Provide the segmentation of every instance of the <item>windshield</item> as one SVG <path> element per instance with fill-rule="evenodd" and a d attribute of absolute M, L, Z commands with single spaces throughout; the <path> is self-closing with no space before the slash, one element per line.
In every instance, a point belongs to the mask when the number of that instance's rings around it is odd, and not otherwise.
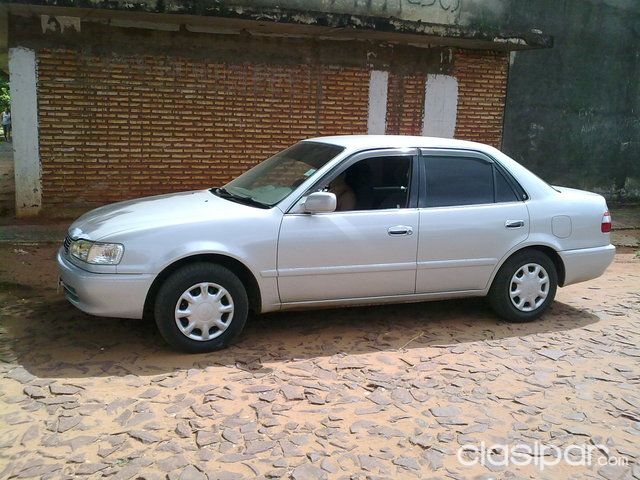
<path fill-rule="evenodd" d="M 342 152 L 344 148 L 336 145 L 314 142 L 300 142 L 264 161 L 225 185 L 222 189 L 218 189 L 215 193 L 222 196 L 226 194 L 227 198 L 248 200 L 254 204 L 261 204 L 265 206 L 273 206 L 281 201 L 319 169 Z"/>

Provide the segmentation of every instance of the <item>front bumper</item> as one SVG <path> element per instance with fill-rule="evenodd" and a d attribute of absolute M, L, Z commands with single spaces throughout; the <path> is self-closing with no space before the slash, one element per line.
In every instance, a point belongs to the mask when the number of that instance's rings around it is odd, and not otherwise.
<path fill-rule="evenodd" d="M 564 264 L 565 274 L 565 280 L 563 286 L 581 282 L 601 276 L 614 259 L 615 253 L 615 247 L 611 245 L 600 247 L 562 251 L 558 252 Z"/>
<path fill-rule="evenodd" d="M 109 317 L 130 318 L 142 318 L 146 296 L 155 276 L 148 274 L 109 274 L 88 272 L 72 264 L 65 257 L 62 247 L 57 254 L 60 282 L 68 301 L 81 310 L 92 315 Z"/>

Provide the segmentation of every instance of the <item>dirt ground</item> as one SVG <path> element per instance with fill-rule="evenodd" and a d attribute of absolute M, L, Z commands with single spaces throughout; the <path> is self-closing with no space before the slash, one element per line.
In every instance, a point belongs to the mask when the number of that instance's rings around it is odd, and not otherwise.
<path fill-rule="evenodd" d="M 640 478 L 640 259 L 630 250 L 619 255 L 606 274 L 599 279 L 559 290 L 557 300 L 546 317 L 536 323 L 515 325 L 497 321 L 482 299 L 266 315 L 251 321 L 237 345 L 215 354 L 181 355 L 166 348 L 152 324 L 140 321 L 93 318 L 73 309 L 57 292 L 53 245 L 1 245 L 0 259 L 0 478 L 150 478 L 191 479 L 280 478 L 482 478 L 604 479 Z M 500 448 L 530 447 L 519 463 L 500 464 Z M 590 449 L 591 459 L 585 459 L 578 448 Z M 483 443 L 490 451 L 476 453 Z"/>
<path fill-rule="evenodd" d="M 15 195 L 14 176 L 14 170 L 12 148 L 12 144 L 0 140 L 0 217 L 7 216 L 13 216 L 14 212 L 14 199 Z"/>

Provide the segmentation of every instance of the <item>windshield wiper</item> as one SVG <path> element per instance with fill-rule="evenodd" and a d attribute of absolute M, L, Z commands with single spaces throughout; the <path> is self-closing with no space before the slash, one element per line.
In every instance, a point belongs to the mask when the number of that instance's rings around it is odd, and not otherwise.
<path fill-rule="evenodd" d="M 230 192 L 222 187 L 213 189 L 211 190 L 220 197 L 236 201 L 236 202 L 261 208 L 265 209 L 270 208 L 270 205 L 261 202 L 251 197 L 247 196 L 239 195 L 235 193 Z"/>

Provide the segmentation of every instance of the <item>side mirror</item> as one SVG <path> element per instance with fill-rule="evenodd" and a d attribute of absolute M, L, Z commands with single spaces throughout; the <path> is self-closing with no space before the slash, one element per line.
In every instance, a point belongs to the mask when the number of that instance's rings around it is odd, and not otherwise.
<path fill-rule="evenodd" d="M 335 211 L 337 204 L 337 200 L 334 193 L 326 192 L 314 192 L 307 196 L 303 209 L 305 213 L 326 213 Z"/>

